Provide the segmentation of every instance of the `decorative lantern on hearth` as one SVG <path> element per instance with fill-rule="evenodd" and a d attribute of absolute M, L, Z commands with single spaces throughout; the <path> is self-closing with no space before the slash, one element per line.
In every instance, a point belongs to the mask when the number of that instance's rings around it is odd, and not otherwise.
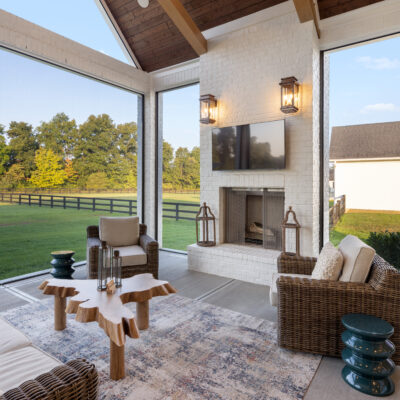
<path fill-rule="evenodd" d="M 286 114 L 298 112 L 299 108 L 299 85 L 296 78 L 292 76 L 293 77 L 282 78 L 280 83 L 281 89 L 281 111 Z"/>
<path fill-rule="evenodd" d="M 110 277 L 109 258 L 109 254 L 107 245 L 105 241 L 101 241 L 101 245 L 98 249 L 98 280 L 97 289 L 100 291 L 106 290 L 108 281 Z"/>
<path fill-rule="evenodd" d="M 196 233 L 197 245 L 204 247 L 210 247 L 216 245 L 216 240 L 215 217 L 211 210 L 209 206 L 206 205 L 205 201 L 200 208 L 196 216 Z M 199 240 L 199 236 L 201 236 L 201 240 Z"/>
<path fill-rule="evenodd" d="M 297 216 L 290 205 L 289 208 L 285 215 L 285 217 L 281 225 L 282 229 L 282 251 L 284 254 L 295 255 L 293 254 L 300 256 L 300 229 L 301 227 L 296 217 Z M 292 247 L 295 243 L 295 250 L 289 247 L 291 245 Z"/>

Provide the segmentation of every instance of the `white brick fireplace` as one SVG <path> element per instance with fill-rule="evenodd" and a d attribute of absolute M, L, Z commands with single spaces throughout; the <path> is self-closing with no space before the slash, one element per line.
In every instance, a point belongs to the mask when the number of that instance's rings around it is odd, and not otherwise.
<path fill-rule="evenodd" d="M 319 243 L 319 151 L 318 147 L 319 121 L 319 52 L 312 23 L 298 24 L 295 12 L 287 12 L 277 18 L 269 19 L 246 28 L 216 37 L 208 41 L 209 52 L 200 57 L 200 94 L 214 94 L 219 101 L 217 126 L 221 127 L 285 119 L 286 143 L 286 169 L 273 171 L 212 171 L 212 140 L 211 133 L 213 126 L 204 124 L 201 128 L 201 202 L 207 202 L 216 217 L 217 247 L 203 248 L 193 245 L 188 247 L 189 268 L 196 270 L 262 284 L 270 284 L 272 275 L 277 270 L 276 261 L 280 251 L 260 247 L 226 243 L 223 233 L 224 215 L 224 201 L 222 188 L 277 188 L 283 191 L 285 196 L 284 209 L 292 206 L 301 225 L 301 254 L 307 256 L 317 254 Z M 294 76 L 300 81 L 300 110 L 295 114 L 283 114 L 280 110 L 280 79 L 288 76 Z"/>

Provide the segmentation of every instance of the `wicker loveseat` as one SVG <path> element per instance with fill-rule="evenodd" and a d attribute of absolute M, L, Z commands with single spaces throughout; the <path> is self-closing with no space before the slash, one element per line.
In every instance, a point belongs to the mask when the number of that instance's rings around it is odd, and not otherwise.
<path fill-rule="evenodd" d="M 30 340 L 17 329 L 0 317 L 0 400 L 53 400 L 57 399 L 68 400 L 96 400 L 98 395 L 98 374 L 94 365 L 83 360 L 73 360 L 63 364 L 58 360 L 33 345 Z"/>
<path fill-rule="evenodd" d="M 340 356 L 343 345 L 341 339 L 341 334 L 344 329 L 341 323 L 341 316 L 348 313 L 364 313 L 379 317 L 389 322 L 394 328 L 394 334 L 391 338 L 396 347 L 396 351 L 392 358 L 400 366 L 400 272 L 379 256 L 375 255 L 366 283 L 352 283 L 348 282 L 320 280 L 282 276 L 277 280 L 278 300 L 278 339 L 279 345 L 285 348 L 331 356 Z M 278 273 L 302 274 L 311 275 L 317 258 L 283 255 L 278 258 Z"/>
<path fill-rule="evenodd" d="M 146 263 L 137 265 L 123 265 L 122 270 L 122 277 L 125 278 L 144 273 L 151 273 L 156 279 L 158 278 L 159 260 L 159 253 L 158 242 L 147 235 L 147 226 L 144 224 L 139 224 L 139 245 L 145 253 L 147 259 Z M 92 225 L 87 228 L 87 255 L 88 279 L 96 279 L 98 275 L 98 248 L 101 244 L 99 236 L 99 226 Z"/>

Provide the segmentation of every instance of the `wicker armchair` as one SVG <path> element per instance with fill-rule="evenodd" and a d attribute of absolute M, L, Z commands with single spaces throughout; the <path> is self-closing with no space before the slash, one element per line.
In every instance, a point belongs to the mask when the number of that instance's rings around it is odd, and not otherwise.
<path fill-rule="evenodd" d="M 98 374 L 96 368 L 91 364 L 83 360 L 72 360 L 63 365 L 57 366 L 48 373 L 43 374 L 32 380 L 26 381 L 16 388 L 9 390 L 0 396 L 0 400 L 52 400 L 56 399 L 71 400 L 95 400 L 98 396 Z"/>
<path fill-rule="evenodd" d="M 144 273 L 152 273 L 155 278 L 158 279 L 159 258 L 158 245 L 159 243 L 146 234 L 147 230 L 147 226 L 143 224 L 140 224 L 139 231 L 140 236 L 139 241 L 140 246 L 142 247 L 147 256 L 147 263 L 142 265 L 126 266 L 122 266 L 122 278 L 125 278 Z M 99 231 L 99 226 L 89 226 L 87 229 L 87 257 L 88 279 L 96 279 L 98 275 L 98 247 L 100 246 Z"/>
<path fill-rule="evenodd" d="M 285 348 L 331 356 L 340 356 L 343 345 L 341 339 L 341 334 L 344 329 L 341 323 L 341 316 L 348 313 L 363 313 L 377 316 L 389 322 L 394 328 L 394 334 L 391 338 L 397 349 L 392 358 L 400 366 L 400 272 L 376 254 L 366 283 L 354 283 L 338 281 L 331 281 L 288 277 L 284 276 L 277 280 L 278 298 L 278 344 Z M 317 259 L 297 256 L 281 255 L 278 260 L 278 272 L 282 273 L 311 274 Z"/>

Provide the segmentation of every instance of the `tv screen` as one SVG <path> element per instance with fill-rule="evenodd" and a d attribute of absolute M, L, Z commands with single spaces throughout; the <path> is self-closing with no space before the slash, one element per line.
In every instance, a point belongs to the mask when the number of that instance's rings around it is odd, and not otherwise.
<path fill-rule="evenodd" d="M 284 120 L 270 122 L 242 125 L 234 127 L 218 128 L 213 129 L 212 134 L 212 162 L 213 170 L 236 170 L 259 169 L 285 169 L 285 137 Z"/>

